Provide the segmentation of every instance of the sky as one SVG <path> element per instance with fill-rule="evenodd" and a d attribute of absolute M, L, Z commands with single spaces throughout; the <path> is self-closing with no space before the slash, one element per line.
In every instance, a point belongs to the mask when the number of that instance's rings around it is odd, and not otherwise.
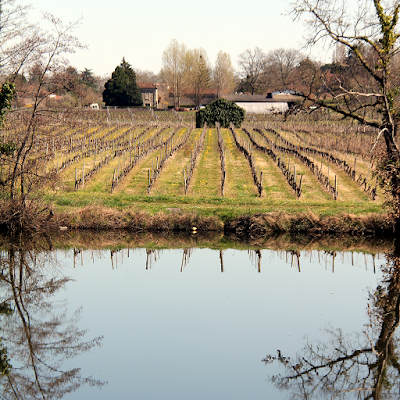
<path fill-rule="evenodd" d="M 238 55 L 247 49 L 261 48 L 265 52 L 279 48 L 292 48 L 301 50 L 304 26 L 300 23 L 292 21 L 291 16 L 283 15 L 289 10 L 289 1 L 269 0 L 203 0 L 199 2 L 190 1 L 182 2 L 162 0 L 135 1 L 123 0 L 98 0 L 94 1 L 80 0 L 57 1 L 53 0 L 35 0 L 31 3 L 34 9 L 30 13 L 30 20 L 40 21 L 43 11 L 49 12 L 59 18 L 65 23 L 81 20 L 80 26 L 74 31 L 76 35 L 87 48 L 67 56 L 71 64 L 80 71 L 88 67 L 95 75 L 105 76 L 110 75 L 123 58 L 135 68 L 142 70 L 148 70 L 158 73 L 162 66 L 162 53 L 174 39 L 192 49 L 201 47 L 206 51 L 209 61 L 213 64 L 220 50 L 230 54 L 234 68 L 237 68 Z M 320 50 L 312 55 L 318 60 L 330 62 L 326 57 L 326 51 Z M 22 1 L 18 0 L 18 4 L 26 4 Z"/>

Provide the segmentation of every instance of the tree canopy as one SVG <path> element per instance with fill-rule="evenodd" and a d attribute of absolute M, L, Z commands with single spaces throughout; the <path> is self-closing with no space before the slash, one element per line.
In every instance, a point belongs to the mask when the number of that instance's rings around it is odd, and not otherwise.
<path fill-rule="evenodd" d="M 103 92 L 103 99 L 107 107 L 108 106 L 120 106 L 124 107 L 135 106 L 143 106 L 143 99 L 139 88 L 136 82 L 136 75 L 130 64 L 126 62 L 123 57 L 122 63 L 116 68 L 112 74 L 112 78 L 106 82 L 104 91 Z"/>

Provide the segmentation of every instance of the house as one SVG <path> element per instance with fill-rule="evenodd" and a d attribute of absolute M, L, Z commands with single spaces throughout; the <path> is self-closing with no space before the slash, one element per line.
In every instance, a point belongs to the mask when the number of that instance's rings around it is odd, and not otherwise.
<path fill-rule="evenodd" d="M 282 113 L 292 108 L 296 102 L 298 98 L 291 94 L 286 94 L 279 92 L 275 92 L 262 95 L 238 94 L 223 95 L 222 98 L 234 102 L 248 113 Z"/>
<path fill-rule="evenodd" d="M 137 83 L 138 86 L 141 92 L 143 99 L 143 105 L 147 107 L 157 107 L 159 102 L 158 95 L 158 89 L 156 84 L 150 83 Z"/>

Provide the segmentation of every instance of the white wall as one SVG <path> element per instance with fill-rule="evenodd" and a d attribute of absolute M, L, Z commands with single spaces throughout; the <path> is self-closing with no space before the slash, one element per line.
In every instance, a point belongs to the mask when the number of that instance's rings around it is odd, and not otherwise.
<path fill-rule="evenodd" d="M 254 103 L 246 102 L 236 102 L 237 105 L 241 107 L 248 113 L 270 113 L 274 111 L 283 112 L 285 112 L 289 108 L 287 102 L 273 102 L 275 103 L 261 102 Z"/>

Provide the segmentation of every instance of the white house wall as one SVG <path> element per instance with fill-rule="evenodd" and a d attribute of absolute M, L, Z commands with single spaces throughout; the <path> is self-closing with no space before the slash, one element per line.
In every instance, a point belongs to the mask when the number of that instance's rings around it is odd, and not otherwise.
<path fill-rule="evenodd" d="M 285 112 L 289 108 L 287 102 L 272 102 L 274 103 L 262 102 L 251 103 L 249 102 L 236 102 L 236 104 L 242 108 L 248 113 L 270 113 L 275 111 L 276 112 Z"/>

